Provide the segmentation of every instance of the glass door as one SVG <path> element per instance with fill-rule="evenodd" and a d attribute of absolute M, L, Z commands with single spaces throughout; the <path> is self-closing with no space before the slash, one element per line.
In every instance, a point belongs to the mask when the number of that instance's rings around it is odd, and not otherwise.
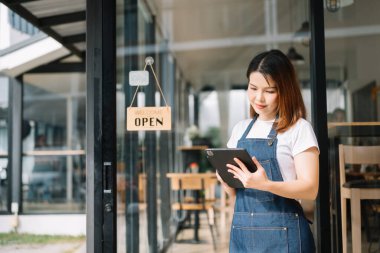
<path fill-rule="evenodd" d="M 365 1 L 340 1 L 340 5 L 335 5 L 333 1 L 326 1 L 327 7 L 324 11 L 324 18 L 326 38 L 325 46 L 326 50 L 327 107 L 328 119 L 330 164 L 331 170 L 330 182 L 332 202 L 332 231 L 334 231 L 333 244 L 335 252 L 344 251 L 362 252 L 373 251 L 376 239 L 371 235 L 378 234 L 380 229 L 378 206 L 380 195 L 380 191 L 375 192 L 370 198 L 362 201 L 347 196 L 343 182 L 348 186 L 347 190 L 359 180 L 360 184 L 357 188 L 367 187 L 375 182 L 379 178 L 380 170 L 380 164 L 367 163 L 347 164 L 343 165 L 344 171 L 340 171 L 340 164 L 344 159 L 339 160 L 342 149 L 338 146 L 343 145 L 347 148 L 358 146 L 362 148 L 380 145 L 380 91 L 378 67 L 380 61 L 378 56 L 380 51 L 380 34 L 374 27 L 380 27 L 380 20 L 373 18 L 380 6 L 380 2 L 374 0 L 371 6 Z M 332 31 L 338 32 L 339 36 L 334 36 Z M 356 212 L 355 205 L 362 211 Z"/>
<path fill-rule="evenodd" d="M 186 172 L 187 166 L 181 147 L 197 143 L 215 147 L 225 147 L 234 125 L 242 119 L 249 117 L 248 102 L 245 92 L 247 85 L 245 70 L 252 57 L 262 51 L 277 48 L 289 55 L 295 66 L 310 119 L 311 109 L 309 39 L 308 31 L 296 32 L 304 23 L 308 23 L 308 4 L 304 1 L 267 1 L 263 0 L 251 1 L 247 0 L 235 1 L 185 1 L 157 0 L 148 2 L 135 0 L 129 1 L 119 0 L 117 4 L 117 51 L 117 83 L 116 87 L 117 107 L 117 230 L 118 252 L 155 252 L 166 247 L 172 242 L 176 225 L 175 216 L 170 207 L 172 195 L 166 175 L 169 172 Z M 130 106 L 163 106 L 166 102 L 172 107 L 172 130 L 155 132 L 131 132 L 126 130 L 126 109 Z M 160 83 L 166 101 L 161 96 L 154 77 L 151 71 L 149 85 L 138 89 L 129 83 L 129 72 L 135 70 L 144 70 L 146 56 L 154 57 L 153 67 Z M 304 204 L 310 219 L 312 219 L 315 206 L 313 202 Z M 201 160 L 197 165 L 200 171 L 212 170 L 210 165 Z M 189 133 L 195 129 L 197 138 L 189 141 Z M 217 188 L 217 195 L 221 196 L 222 192 Z M 212 250 L 212 241 L 208 243 Z M 227 227 L 231 224 L 222 224 Z"/>

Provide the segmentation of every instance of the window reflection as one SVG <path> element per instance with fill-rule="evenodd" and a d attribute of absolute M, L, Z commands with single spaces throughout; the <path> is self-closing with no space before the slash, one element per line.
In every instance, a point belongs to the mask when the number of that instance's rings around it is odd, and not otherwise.
<path fill-rule="evenodd" d="M 9 85 L 8 82 L 8 78 L 2 77 L 0 75 L 0 211 L 7 211 L 8 197 L 8 137 L 8 126 L 7 122 L 8 114 L 8 89 Z"/>
<path fill-rule="evenodd" d="M 85 200 L 85 190 L 86 180 L 85 182 L 84 156 L 75 156 L 71 157 L 62 155 L 64 156 L 25 156 L 23 160 L 23 164 L 30 164 L 31 170 L 23 173 L 23 191 L 24 207 L 25 211 L 35 212 L 74 211 L 80 211 L 84 210 Z M 73 160 L 70 165 L 69 160 Z"/>
<path fill-rule="evenodd" d="M 23 134 L 23 163 L 22 172 L 23 208 L 24 212 L 83 212 L 85 208 L 85 153 L 84 149 L 85 143 L 85 106 L 84 83 L 83 74 L 66 74 L 64 81 L 70 76 L 71 83 L 58 85 L 53 82 L 55 74 L 49 74 L 37 79 L 35 75 L 25 75 L 24 94 L 23 100 L 24 104 L 23 124 L 28 131 Z"/>

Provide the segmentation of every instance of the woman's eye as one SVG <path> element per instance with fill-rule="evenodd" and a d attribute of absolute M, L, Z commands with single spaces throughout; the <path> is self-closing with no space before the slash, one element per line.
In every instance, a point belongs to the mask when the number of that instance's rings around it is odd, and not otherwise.
<path fill-rule="evenodd" d="M 267 90 L 269 91 L 265 91 L 270 94 L 274 94 L 276 92 L 272 90 Z"/>

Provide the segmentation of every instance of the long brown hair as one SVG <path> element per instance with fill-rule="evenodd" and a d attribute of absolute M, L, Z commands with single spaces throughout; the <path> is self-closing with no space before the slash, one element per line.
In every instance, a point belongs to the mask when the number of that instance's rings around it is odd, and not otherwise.
<path fill-rule="evenodd" d="M 297 78 L 296 77 L 295 70 L 292 64 L 285 54 L 278 50 L 271 50 L 259 54 L 252 59 L 249 65 L 246 73 L 248 80 L 251 73 L 254 72 L 258 72 L 262 74 L 268 82 L 268 76 L 273 80 L 277 87 L 278 95 L 278 104 L 277 113 L 279 117 L 277 121 L 277 125 L 276 132 L 283 132 L 292 126 L 301 118 L 306 118 L 306 111 Z M 250 116 L 253 117 L 257 114 L 252 106 L 250 104 Z"/>

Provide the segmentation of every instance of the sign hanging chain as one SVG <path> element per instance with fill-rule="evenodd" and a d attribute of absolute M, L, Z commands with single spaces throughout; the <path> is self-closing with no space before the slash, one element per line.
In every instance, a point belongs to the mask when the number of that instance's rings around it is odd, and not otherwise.
<path fill-rule="evenodd" d="M 168 106 L 168 105 L 161 89 L 158 79 L 152 66 L 152 64 L 149 64 L 155 78 L 156 82 L 156 83 L 163 98 L 166 106 Z"/>
<path fill-rule="evenodd" d="M 135 92 L 130 105 L 129 107 L 131 107 L 134 101 L 140 86 L 141 85 L 138 85 Z M 146 70 L 147 62 L 146 61 L 144 68 L 144 72 Z"/>

